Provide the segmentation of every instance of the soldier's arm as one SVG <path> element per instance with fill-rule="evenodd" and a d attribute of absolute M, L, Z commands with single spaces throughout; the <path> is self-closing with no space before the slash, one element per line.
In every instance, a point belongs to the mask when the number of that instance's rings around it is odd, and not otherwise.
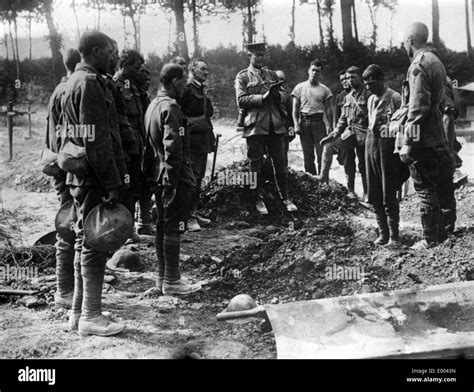
<path fill-rule="evenodd" d="M 335 128 L 333 132 L 335 132 L 339 135 L 347 128 L 348 124 L 348 120 L 347 113 L 345 113 L 344 108 L 349 99 L 349 95 L 345 95 L 347 96 L 344 99 L 343 104 L 341 110 L 341 114 L 338 120 Z"/>
<path fill-rule="evenodd" d="M 247 83 L 248 79 L 245 74 L 238 74 L 235 81 L 236 98 L 237 102 L 239 108 L 246 110 L 248 110 L 262 107 L 264 98 L 262 94 L 251 94 L 248 92 Z"/>
<path fill-rule="evenodd" d="M 410 72 L 409 80 L 410 92 L 407 122 L 404 131 L 404 145 L 411 145 L 413 142 L 413 135 L 418 134 L 414 129 L 415 126 L 419 126 L 419 124 L 423 123 L 429 114 L 431 106 L 431 92 L 427 72 L 417 64 L 412 72 Z"/>
<path fill-rule="evenodd" d="M 394 109 L 394 111 L 398 110 L 401 107 L 402 101 L 401 95 L 399 93 L 395 92 L 392 97 L 392 102 Z"/>
<path fill-rule="evenodd" d="M 292 115 L 294 124 L 296 129 L 294 130 L 298 132 L 299 132 L 300 128 L 300 102 L 298 98 L 294 96 L 292 98 L 292 104 L 293 102 L 292 109 Z"/>
<path fill-rule="evenodd" d="M 328 123 L 330 129 L 332 129 L 333 125 L 333 121 L 334 115 L 333 111 L 334 109 L 334 100 L 332 94 L 325 100 L 325 112 Z"/>
<path fill-rule="evenodd" d="M 165 172 L 163 178 L 163 185 L 175 188 L 177 187 L 180 177 L 183 160 L 183 147 L 184 127 L 181 125 L 179 113 L 179 109 L 173 104 L 168 109 L 162 113 L 163 138 L 164 152 L 164 160 Z"/>
<path fill-rule="evenodd" d="M 102 87 L 97 80 L 89 79 L 84 84 L 80 102 L 79 119 L 80 124 L 86 126 L 94 126 L 92 139 L 85 135 L 82 138 L 85 148 L 86 157 L 92 171 L 96 176 L 106 191 L 111 191 L 120 189 L 122 184 L 119 172 L 117 168 L 113 151 L 110 126 L 108 122 L 105 94 Z"/>

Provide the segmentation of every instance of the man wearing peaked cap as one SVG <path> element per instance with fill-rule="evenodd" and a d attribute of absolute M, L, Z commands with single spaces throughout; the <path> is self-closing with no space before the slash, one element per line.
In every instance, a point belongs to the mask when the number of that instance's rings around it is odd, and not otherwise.
<path fill-rule="evenodd" d="M 288 212 L 297 211 L 296 206 L 288 199 L 288 189 L 286 149 L 287 128 L 282 108 L 282 92 L 277 74 L 264 66 L 264 55 L 266 51 L 266 43 L 250 43 L 245 46 L 249 54 L 249 67 L 237 74 L 235 82 L 236 98 L 238 107 L 244 116 L 242 137 L 247 139 L 247 155 L 250 162 L 251 171 L 257 173 L 256 202 L 257 211 L 261 214 L 268 214 L 263 198 L 263 171 L 264 155 L 268 155 L 271 159 L 274 170 L 276 183 L 280 196 Z"/>

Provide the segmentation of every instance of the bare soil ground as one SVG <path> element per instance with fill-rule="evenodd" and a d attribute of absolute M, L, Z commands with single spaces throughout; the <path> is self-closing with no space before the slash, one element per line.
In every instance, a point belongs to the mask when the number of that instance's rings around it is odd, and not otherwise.
<path fill-rule="evenodd" d="M 39 276 L 35 281 L 0 280 L 0 287 L 38 289 L 37 306 L 30 308 L 23 305 L 21 296 L 0 296 L 0 358 L 175 358 L 197 353 L 204 358 L 277 358 L 273 334 L 262 330 L 259 322 L 241 323 L 219 323 L 215 317 L 235 294 L 247 293 L 260 303 L 279 303 L 459 281 L 474 279 L 474 186 L 468 185 L 457 191 L 459 231 L 448 242 L 434 249 L 418 254 L 405 249 L 395 252 L 376 247 L 371 243 L 376 236 L 374 216 L 370 211 L 347 201 L 344 188 L 336 183 L 326 188 L 295 172 L 291 173 L 293 197 L 305 214 L 293 216 L 283 213 L 277 202 L 270 202 L 274 214 L 267 219 L 254 219 L 249 205 L 235 211 L 236 198 L 246 198 L 242 188 L 228 189 L 209 184 L 205 194 L 203 210 L 211 214 L 217 222 L 198 233 L 188 233 L 183 236 L 181 257 L 183 274 L 193 280 L 205 281 L 204 291 L 185 297 L 156 296 L 144 293 L 154 286 L 154 246 L 152 237 L 143 236 L 141 244 L 131 246 L 138 253 L 145 268 L 139 272 L 122 272 L 107 270 L 107 281 L 104 285 L 103 309 L 128 325 L 126 331 L 118 336 L 107 338 L 95 337 L 83 338 L 66 330 L 67 312 L 53 307 L 54 285 L 54 249 L 45 247 L 35 251 L 31 246 L 41 235 L 53 230 L 57 204 L 55 194 L 50 191 L 49 180 L 41 175 L 38 164 L 44 126 L 41 112 L 34 117 L 33 140 L 23 139 L 27 131 L 24 123 L 15 128 L 14 161 L 2 163 L 0 171 L 1 190 L 0 217 L 0 266 L 38 266 Z M 215 129 L 223 134 L 216 167 L 223 168 L 243 158 L 240 141 L 230 123 L 220 122 Z M 417 197 L 410 194 L 402 203 L 402 241 L 407 247 L 419 239 L 420 227 Z M 325 274 L 325 266 L 363 266 L 364 275 L 355 280 L 329 280 Z M 290 164 L 295 169 L 301 169 L 302 159 L 297 144 L 290 151 Z M 466 163 L 465 172 L 471 169 L 474 155 L 472 145 L 466 145 L 462 156 Z M 0 157 L 7 157 L 8 143 L 3 127 L 0 131 Z M 336 165 L 332 174 L 338 182 L 343 183 L 343 170 Z M 216 212 L 216 201 L 220 196 L 227 207 Z"/>

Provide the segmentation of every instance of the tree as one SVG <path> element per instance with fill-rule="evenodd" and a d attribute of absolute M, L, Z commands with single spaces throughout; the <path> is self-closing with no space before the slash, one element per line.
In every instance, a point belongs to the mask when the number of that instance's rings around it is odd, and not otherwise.
<path fill-rule="evenodd" d="M 352 29 L 352 8 L 355 0 L 340 0 L 341 12 L 341 17 L 343 36 L 343 46 L 346 47 L 354 41 Z"/>
<path fill-rule="evenodd" d="M 58 83 L 64 71 L 62 64 L 62 56 L 61 52 L 62 42 L 62 36 L 58 32 L 54 21 L 53 14 L 54 7 L 53 6 L 53 0 L 39 0 L 38 8 L 41 14 L 45 16 L 46 21 L 49 33 L 47 37 L 49 42 L 52 55 L 53 64 L 52 68 L 54 81 Z"/>
<path fill-rule="evenodd" d="M 121 13 L 124 18 L 128 17 L 132 23 L 133 31 L 133 36 L 134 40 L 133 49 L 140 51 L 141 49 L 141 42 L 140 19 L 140 15 L 144 13 L 149 2 L 145 0 L 105 0 L 111 7 L 114 10 L 118 9 Z M 102 3 L 104 0 L 87 0 L 93 3 Z M 126 38 L 125 19 L 124 21 L 124 33 Z M 100 22 L 100 10 L 99 12 L 99 24 Z M 125 42 L 127 41 L 125 38 Z"/>
<path fill-rule="evenodd" d="M 3 21 L 8 23 L 9 35 L 11 43 L 13 58 L 16 65 L 16 75 L 17 79 L 20 79 L 20 65 L 18 41 L 18 18 L 22 12 L 28 12 L 33 11 L 39 4 L 34 0 L 5 0 L 0 3 L 0 17 Z M 8 46 L 6 41 L 7 53 L 8 58 Z M 13 32 L 12 29 L 12 24 L 13 26 Z"/>
<path fill-rule="evenodd" d="M 296 0 L 293 0 L 292 2 L 291 17 L 290 32 L 289 34 L 290 38 L 290 42 L 293 42 L 294 44 L 295 38 L 295 16 Z"/>
<path fill-rule="evenodd" d="M 328 17 L 329 23 L 328 29 L 329 43 L 329 47 L 331 48 L 335 46 L 334 31 L 333 19 L 335 0 L 323 0 L 323 5 L 322 9 L 324 14 Z"/>
<path fill-rule="evenodd" d="M 439 8 L 439 4 L 438 0 L 432 0 L 432 42 L 434 47 L 438 49 L 440 48 L 440 44 L 439 25 L 440 19 Z"/>
<path fill-rule="evenodd" d="M 472 50 L 471 39 L 470 30 L 469 11 L 469 7 L 468 0 L 465 0 L 465 17 L 467 45 L 467 52 L 469 57 L 473 56 L 472 55 Z"/>

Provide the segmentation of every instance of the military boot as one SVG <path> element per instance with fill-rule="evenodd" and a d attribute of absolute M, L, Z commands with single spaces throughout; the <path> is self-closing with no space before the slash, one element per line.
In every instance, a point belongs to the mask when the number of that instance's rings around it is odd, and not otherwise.
<path fill-rule="evenodd" d="M 376 211 L 376 217 L 378 228 L 379 235 L 378 237 L 374 242 L 375 245 L 386 245 L 389 241 L 389 229 L 386 215 L 384 211 Z"/>
<path fill-rule="evenodd" d="M 352 200 L 358 200 L 358 197 L 354 190 L 355 188 L 355 173 L 353 174 L 346 174 L 347 186 L 348 190 L 347 197 Z"/>

